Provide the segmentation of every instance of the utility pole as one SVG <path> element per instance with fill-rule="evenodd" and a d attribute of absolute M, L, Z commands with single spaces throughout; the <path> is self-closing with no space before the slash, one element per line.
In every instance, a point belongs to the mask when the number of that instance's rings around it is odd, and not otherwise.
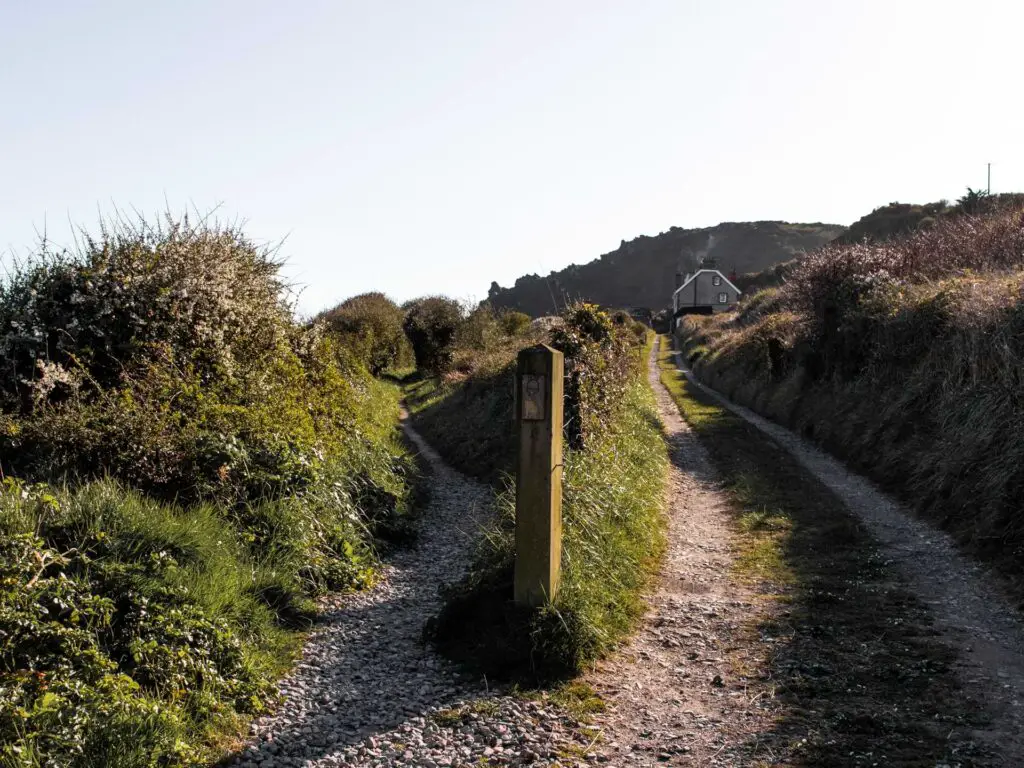
<path fill-rule="evenodd" d="M 991 194 L 991 163 L 987 163 L 987 194 Z"/>

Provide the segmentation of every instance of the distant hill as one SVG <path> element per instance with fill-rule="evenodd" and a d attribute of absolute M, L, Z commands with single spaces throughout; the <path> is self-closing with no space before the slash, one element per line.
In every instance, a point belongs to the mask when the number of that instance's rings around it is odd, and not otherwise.
<path fill-rule="evenodd" d="M 944 199 L 936 202 L 925 204 L 910 204 L 895 202 L 877 208 L 852 224 L 846 232 L 837 241 L 841 244 L 851 244 L 865 241 L 878 242 L 905 235 L 922 228 L 929 228 L 934 225 L 936 219 L 948 214 L 953 209 Z"/>
<path fill-rule="evenodd" d="M 1018 207 L 1024 204 L 1024 193 L 1004 193 L 989 195 L 983 192 L 968 189 L 968 193 L 952 204 L 945 200 L 924 204 L 912 204 L 893 202 L 875 209 L 852 224 L 838 240 L 838 244 L 851 244 L 861 242 L 881 242 L 908 235 L 918 230 L 931 228 L 940 219 L 960 215 L 964 213 L 981 214 L 995 213 L 1007 207 Z"/>
<path fill-rule="evenodd" d="M 1004 193 L 989 195 L 985 193 L 968 189 L 968 193 L 952 204 L 945 200 L 922 204 L 913 204 L 894 202 L 879 207 L 857 220 L 840 236 L 835 239 L 836 245 L 849 245 L 859 243 L 879 243 L 907 237 L 915 232 L 933 227 L 937 222 L 964 214 L 985 215 L 995 215 L 1006 209 L 1024 207 L 1024 193 Z M 761 289 L 775 287 L 786 281 L 791 271 L 799 262 L 799 258 L 771 265 L 764 269 L 739 274 L 734 282 L 742 291 L 749 294 Z"/>
<path fill-rule="evenodd" d="M 495 282 L 490 287 L 488 299 L 495 308 L 515 309 L 536 316 L 550 314 L 568 300 L 582 299 L 613 307 L 637 306 L 657 309 L 667 306 L 674 288 L 676 272 L 691 269 L 704 257 L 714 258 L 725 274 L 757 272 L 816 248 L 844 234 L 847 227 L 834 224 L 794 224 L 777 221 L 744 223 L 723 223 L 713 227 L 694 229 L 673 228 L 656 236 L 640 236 L 584 265 L 573 265 L 544 277 L 533 274 L 518 278 L 513 287 L 503 288 Z"/>

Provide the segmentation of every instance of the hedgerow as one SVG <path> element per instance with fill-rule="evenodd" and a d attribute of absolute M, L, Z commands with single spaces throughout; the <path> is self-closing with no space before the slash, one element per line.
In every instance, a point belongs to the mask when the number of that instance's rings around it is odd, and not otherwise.
<path fill-rule="evenodd" d="M 373 375 L 378 376 L 388 370 L 408 368 L 412 363 L 412 350 L 403 328 L 405 313 L 401 308 L 382 293 L 372 292 L 352 297 L 334 308 L 319 314 L 318 319 L 324 321 L 342 345 L 348 349 Z"/>
<path fill-rule="evenodd" d="M 0 285 L 0 470 L 9 481 L 0 509 L 0 543 L 12 556 L 0 588 L 0 692 L 17 712 L 0 725 L 5 760 L 16 765 L 126 766 L 187 763 L 239 715 L 262 710 L 288 629 L 307 625 L 313 614 L 312 598 L 328 590 L 360 587 L 372 581 L 376 537 L 402 532 L 408 509 L 408 474 L 414 470 L 396 436 L 397 389 L 379 381 L 319 323 L 298 324 L 273 251 L 255 244 L 234 228 L 170 218 L 159 225 L 110 224 L 73 255 L 44 247 Z"/>
<path fill-rule="evenodd" d="M 456 300 L 442 296 L 432 296 L 416 300 L 407 304 L 403 327 L 412 348 L 417 367 L 423 372 L 435 375 L 443 374 L 451 368 L 457 336 L 464 328 L 466 318 L 462 305 Z"/>
<path fill-rule="evenodd" d="M 901 496 L 911 506 L 957 536 L 970 550 L 996 565 L 1019 586 L 1024 584 L 1024 518 L 1020 515 L 1019 494 L 1024 485 L 1024 424 L 1019 399 L 1024 351 L 1024 210 L 1007 205 L 990 215 L 947 217 L 907 238 L 883 243 L 825 247 L 795 265 L 783 287 L 756 294 L 741 305 L 738 315 L 686 321 L 685 347 L 697 373 L 729 396 L 803 432 Z"/>

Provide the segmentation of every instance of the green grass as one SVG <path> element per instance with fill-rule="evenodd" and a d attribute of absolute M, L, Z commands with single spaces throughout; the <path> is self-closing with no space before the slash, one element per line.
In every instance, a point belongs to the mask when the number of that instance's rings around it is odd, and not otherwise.
<path fill-rule="evenodd" d="M 254 561 L 237 530 L 212 506 L 199 506 L 187 510 L 149 500 L 112 482 L 96 482 L 68 492 L 8 483 L 0 493 L 0 627 L 0 765 L 136 766 L 193 764 L 215 759 L 240 735 L 245 716 L 261 713 L 272 703 L 272 680 L 286 670 L 298 649 L 301 633 L 283 627 L 281 614 L 263 596 L 273 586 L 289 606 L 305 599 L 301 594 L 286 596 L 273 558 Z"/>
<path fill-rule="evenodd" d="M 512 384 L 515 366 L 513 349 L 493 365 L 474 372 L 472 376 L 445 383 L 434 377 L 411 382 L 402 387 L 405 401 L 418 431 L 441 455 L 446 462 L 464 474 L 498 486 L 511 467 L 514 451 L 512 421 Z"/>
<path fill-rule="evenodd" d="M 665 336 L 659 360 L 661 378 L 692 429 L 706 447 L 729 495 L 736 551 L 734 578 L 754 585 L 760 596 L 741 646 L 760 650 L 759 666 L 744 684 L 748 698 L 761 692 L 770 699 L 776 723 L 769 733 L 761 733 L 749 745 L 752 755 L 773 764 L 809 766 L 933 766 L 940 764 L 967 766 L 988 764 L 971 742 L 970 731 L 981 722 L 978 706 L 961 695 L 954 666 L 956 654 L 935 635 L 927 608 L 901 587 L 871 538 L 834 495 L 767 436 L 690 384 L 674 367 Z"/>
<path fill-rule="evenodd" d="M 499 521 L 486 538 L 469 579 L 448 594 L 446 605 L 432 630 L 434 639 L 442 651 L 493 677 L 511 677 L 528 685 L 575 675 L 594 660 L 609 652 L 631 632 L 644 610 L 644 597 L 664 550 L 663 494 L 668 465 L 667 452 L 652 393 L 638 366 L 615 418 L 584 450 L 565 450 L 563 487 L 563 549 L 561 590 L 553 603 L 535 612 L 521 609 L 511 603 L 515 493 L 508 487 L 496 494 Z"/>
<path fill-rule="evenodd" d="M 317 611 L 313 598 L 327 591 L 361 588 L 373 584 L 377 550 L 409 539 L 411 517 L 420 498 L 408 490 L 418 474 L 414 462 L 406 459 L 394 428 L 399 390 L 396 385 L 369 381 L 364 396 L 370 406 L 345 455 L 318 464 L 315 480 L 293 494 L 251 499 L 247 504 L 230 506 L 214 501 L 181 505 L 154 499 L 116 480 L 77 481 L 67 487 L 6 481 L 0 488 L 0 767 L 48 766 L 134 768 L 213 763 L 242 743 L 248 720 L 274 706 L 274 681 L 288 670 Z"/>
<path fill-rule="evenodd" d="M 594 715 L 605 711 L 607 707 L 604 701 L 590 685 L 580 680 L 571 680 L 555 687 L 550 696 L 551 700 L 558 705 L 575 720 L 585 724 L 589 723 Z"/>

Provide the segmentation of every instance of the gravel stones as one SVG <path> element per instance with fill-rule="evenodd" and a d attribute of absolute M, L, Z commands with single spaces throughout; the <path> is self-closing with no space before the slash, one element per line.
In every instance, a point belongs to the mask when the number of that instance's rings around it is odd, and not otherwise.
<path fill-rule="evenodd" d="M 423 514 L 415 547 L 397 552 L 384 568 L 380 583 L 369 592 L 331 597 L 323 603 L 321 621 L 308 640 L 301 660 L 279 686 L 283 701 L 275 713 L 252 724 L 250 745 L 234 758 L 233 765 L 255 768 L 334 766 L 413 766 L 451 768 L 473 765 L 572 765 L 575 761 L 561 756 L 579 739 L 574 722 L 552 704 L 489 692 L 484 682 L 468 678 L 422 643 L 423 624 L 440 609 L 439 587 L 461 577 L 481 525 L 490 512 L 491 490 L 449 469 L 409 426 L 406 430 L 432 465 L 430 504 Z"/>
<path fill-rule="evenodd" d="M 666 505 L 668 512 L 667 550 L 657 591 L 649 598 L 650 609 L 635 636 L 614 656 L 600 663 L 586 679 L 608 704 L 608 710 L 594 718 L 599 737 L 590 753 L 594 762 L 617 766 L 708 765 L 746 765 L 745 738 L 771 715 L 733 692 L 730 678 L 736 677 L 722 658 L 739 628 L 753 613 L 751 592 L 729 576 L 733 553 L 729 514 L 719 480 L 703 447 L 684 421 L 659 379 L 654 349 L 648 374 L 672 454 Z"/>

